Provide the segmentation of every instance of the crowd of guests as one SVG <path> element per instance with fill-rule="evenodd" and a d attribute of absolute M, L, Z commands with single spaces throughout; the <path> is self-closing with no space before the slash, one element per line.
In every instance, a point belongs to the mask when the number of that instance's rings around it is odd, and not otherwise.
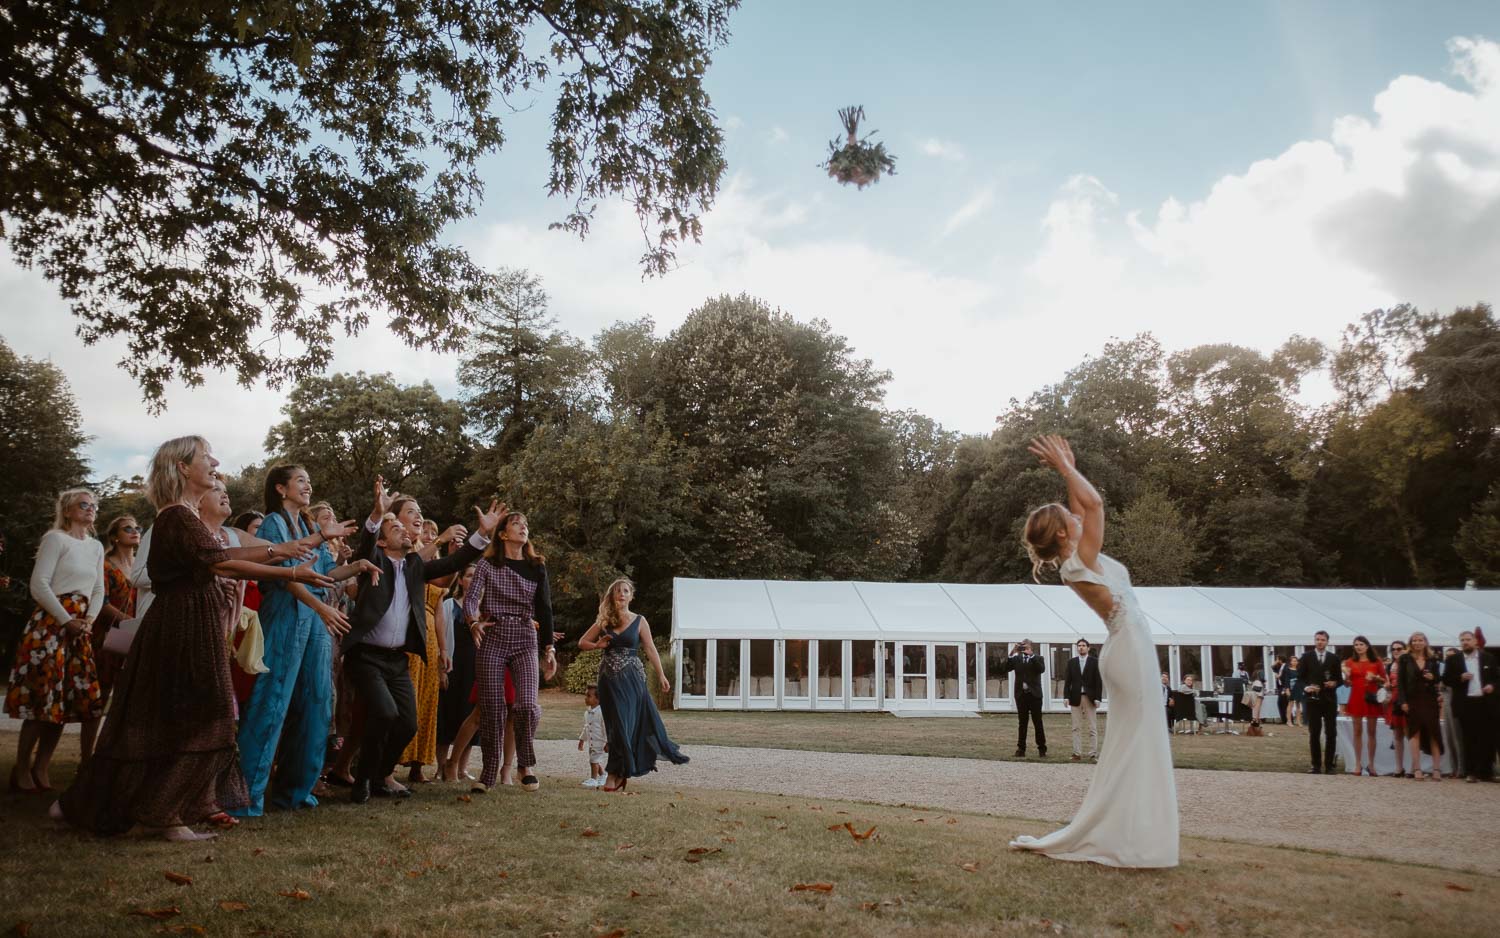
<path fill-rule="evenodd" d="M 149 531 L 128 515 L 112 519 L 95 540 L 99 501 L 90 490 L 74 488 L 59 495 L 53 528 L 42 538 L 29 584 L 35 608 L 20 637 L 5 699 L 6 712 L 23 722 L 9 788 L 18 792 L 52 792 L 51 765 L 65 723 L 81 723 L 79 773 L 51 807 L 52 817 L 104 835 L 139 829 L 188 843 L 215 835 L 194 827 L 230 828 L 269 809 L 311 808 L 342 787 L 352 802 L 408 798 L 436 765 L 436 780 L 469 782 L 474 794 L 517 781 L 527 792 L 539 789 L 534 739 L 540 717 L 539 684 L 557 671 L 555 645 L 566 636 L 555 627 L 545 558 L 532 542 L 526 516 L 496 502 L 477 511 L 474 531 L 456 523 L 444 530 L 424 517 L 419 504 L 375 480 L 369 518 L 341 523 L 329 504 L 313 501 L 313 483 L 302 466 L 278 465 L 266 473 L 263 509 L 235 516 L 208 441 L 190 435 L 162 443 L 152 459 L 145 489 L 157 513 Z M 590 783 L 614 792 L 655 767 L 657 759 L 688 761 L 669 738 L 647 688 L 639 650 L 644 650 L 664 690 L 670 687 L 645 619 L 630 610 L 634 586 L 624 578 L 610 585 L 579 647 L 606 649 L 579 745 L 590 744 Z M 469 757 L 476 732 L 483 760 L 479 777 L 469 775 Z"/>
<path fill-rule="evenodd" d="M 1458 647 L 1439 654 L 1422 631 L 1389 644 L 1389 658 L 1383 658 L 1365 635 L 1356 636 L 1344 658 L 1329 648 L 1329 633 L 1319 630 L 1312 645 L 1295 662 L 1287 656 L 1275 656 L 1270 676 L 1258 671 L 1251 677 L 1242 663 L 1235 672 L 1246 692 L 1242 703 L 1250 712 L 1252 729 L 1259 725 L 1261 700 L 1274 693 L 1284 722 L 1308 728 L 1311 774 L 1334 774 L 1337 755 L 1337 722 L 1340 714 L 1351 719 L 1354 773 L 1363 776 L 1442 780 L 1444 755 L 1451 757 L 1454 772 L 1472 782 L 1496 780 L 1495 763 L 1500 754 L 1500 658 L 1484 648 L 1482 633 L 1464 630 Z M 1174 692 L 1167 673 L 1162 674 L 1162 699 L 1168 727 L 1201 727 L 1206 719 L 1204 701 L 1192 675 Z M 1383 721 L 1392 735 L 1395 771 L 1382 773 L 1376 769 L 1378 727 Z M 1423 771 L 1423 756 L 1430 758 L 1431 773 Z"/>

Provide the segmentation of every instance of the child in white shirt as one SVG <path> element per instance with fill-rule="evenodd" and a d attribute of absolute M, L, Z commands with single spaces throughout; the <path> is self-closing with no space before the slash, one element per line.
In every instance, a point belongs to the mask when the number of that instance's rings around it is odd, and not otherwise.
<path fill-rule="evenodd" d="M 586 687 L 585 696 L 586 708 L 583 727 L 579 737 L 578 749 L 583 752 L 586 741 L 588 745 L 590 771 L 590 777 L 582 782 L 583 787 L 597 788 L 605 784 L 605 767 L 607 759 L 607 736 L 597 691 L 596 685 L 591 684 Z"/>

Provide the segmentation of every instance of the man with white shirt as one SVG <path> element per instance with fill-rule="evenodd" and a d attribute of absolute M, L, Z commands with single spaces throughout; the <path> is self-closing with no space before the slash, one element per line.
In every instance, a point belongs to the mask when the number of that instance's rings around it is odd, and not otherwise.
<path fill-rule="evenodd" d="M 1103 694 L 1102 682 L 1096 657 L 1091 654 L 1091 644 L 1085 639 L 1080 639 L 1076 644 L 1077 655 L 1069 661 L 1065 677 L 1064 694 L 1070 707 L 1073 750 L 1071 761 L 1081 761 L 1083 756 L 1082 741 L 1082 727 L 1086 721 L 1090 740 L 1088 754 L 1090 760 L 1098 761 L 1098 734 L 1097 705 Z"/>
<path fill-rule="evenodd" d="M 367 714 L 351 801 L 363 805 L 373 796 L 393 798 L 410 796 L 409 789 L 388 787 L 386 781 L 417 729 L 416 702 L 406 654 L 411 653 L 426 659 L 425 583 L 463 570 L 481 556 L 505 509 L 493 502 L 488 513 L 480 510 L 478 529 L 457 552 L 428 561 L 413 549 L 423 521 L 415 501 L 385 494 L 383 480 L 376 480 L 375 505 L 354 556 L 369 559 L 380 568 L 380 576 L 362 575 L 349 630 L 341 641 L 345 669 Z M 397 501 L 403 504 L 396 514 L 389 511 Z"/>
<path fill-rule="evenodd" d="M 1335 654 L 1328 648 L 1329 634 L 1319 629 L 1315 634 L 1314 648 L 1305 651 L 1299 663 L 1298 676 L 1305 688 L 1304 714 L 1309 730 L 1311 766 L 1308 774 L 1333 774 L 1337 750 L 1336 744 L 1337 724 L 1337 688 L 1343 684 L 1342 667 Z"/>
<path fill-rule="evenodd" d="M 1443 683 L 1452 689 L 1453 711 L 1462 734 L 1463 770 L 1468 782 L 1496 780 L 1493 765 L 1496 752 L 1496 688 L 1500 683 L 1500 665 L 1493 654 L 1479 647 L 1475 634 L 1470 631 L 1460 632 L 1461 652 L 1448 657 L 1442 676 Z"/>

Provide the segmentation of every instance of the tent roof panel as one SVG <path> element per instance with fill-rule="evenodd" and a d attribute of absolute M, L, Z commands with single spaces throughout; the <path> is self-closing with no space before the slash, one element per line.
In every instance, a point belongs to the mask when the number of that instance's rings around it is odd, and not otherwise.
<path fill-rule="evenodd" d="M 1014 638 L 1026 636 L 1036 641 L 1075 641 L 1081 635 L 1092 637 L 1105 631 L 1102 623 L 1072 591 L 1062 587 L 1033 587 L 1022 584 L 945 584 L 940 587 L 976 626 L 979 633 Z M 1046 597 L 1049 591 L 1055 592 L 1050 603 Z"/>
<path fill-rule="evenodd" d="M 675 637 L 687 638 L 744 637 L 777 636 L 781 631 L 763 582 L 750 580 L 720 580 L 675 578 L 674 585 L 672 632 Z"/>
<path fill-rule="evenodd" d="M 1387 642 L 1396 637 L 1404 638 L 1412 632 L 1423 628 L 1423 623 L 1356 590 L 1348 589 L 1296 589 L 1278 588 L 1277 591 L 1318 612 L 1334 622 L 1337 627 L 1323 626 L 1330 634 L 1331 641 L 1338 645 L 1346 645 L 1357 635 L 1365 635 L 1378 644 Z M 1300 642 L 1309 643 L 1315 629 L 1306 631 Z"/>
<path fill-rule="evenodd" d="M 1286 591 L 1272 588 L 1231 587 L 1197 588 L 1197 592 L 1266 635 L 1266 645 L 1307 644 L 1318 629 L 1327 630 L 1334 641 L 1352 639 L 1354 633 L 1345 631 L 1340 623 L 1295 598 Z"/>
<path fill-rule="evenodd" d="M 907 583 L 860 582 L 853 585 L 877 623 L 882 638 L 899 639 L 947 638 L 962 641 L 976 641 L 980 632 L 944 589 L 936 583 Z"/>
<path fill-rule="evenodd" d="M 797 637 L 878 638 L 881 630 L 852 583 L 844 581 L 764 581 L 764 587 L 783 633 Z"/>
<path fill-rule="evenodd" d="M 1269 644 L 1269 637 L 1265 631 L 1192 587 L 1137 587 L 1135 591 L 1142 607 L 1152 621 L 1154 637 L 1179 642 L 1197 642 L 1211 644 L 1235 643 L 1240 644 Z"/>
<path fill-rule="evenodd" d="M 1459 633 L 1480 626 L 1493 629 L 1500 626 L 1500 619 L 1433 590 L 1386 590 L 1382 591 L 1360 591 L 1369 598 L 1393 609 L 1423 624 L 1432 642 L 1439 644 L 1457 644 Z"/>
<path fill-rule="evenodd" d="M 1500 590 L 1437 590 L 1436 592 L 1457 602 L 1500 620 Z M 1486 635 L 1489 640 L 1500 642 L 1500 634 L 1495 635 Z M 1500 624 L 1495 627 L 1500 628 Z"/>

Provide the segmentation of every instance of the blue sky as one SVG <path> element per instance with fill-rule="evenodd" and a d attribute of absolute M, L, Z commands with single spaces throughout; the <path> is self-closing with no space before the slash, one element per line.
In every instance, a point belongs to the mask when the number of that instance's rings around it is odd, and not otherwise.
<path fill-rule="evenodd" d="M 802 3 L 762 0 L 733 13 L 730 45 L 719 51 L 706 82 L 726 131 L 729 171 L 700 245 L 682 251 L 680 268 L 662 279 L 640 279 L 641 236 L 630 213 L 605 204 L 588 241 L 545 229 L 569 204 L 545 198 L 550 102 L 544 92 L 506 121 L 507 147 L 486 163 L 487 200 L 478 215 L 450 232 L 485 264 L 527 267 L 542 276 L 561 325 L 585 339 L 610 322 L 650 315 L 665 334 L 710 294 L 749 291 L 801 318 L 822 317 L 892 376 L 890 406 L 916 407 L 961 432 L 985 432 L 1011 396 L 1025 397 L 1113 337 L 1151 330 L 1170 348 L 1221 340 L 1270 349 L 1295 331 L 1333 341 L 1342 326 L 1372 307 L 1406 300 L 1432 310 L 1500 296 L 1500 110 L 1500 3 Z M 184 432 L 205 432 L 231 467 L 259 458 L 265 430 L 279 419 L 284 393 L 261 388 L 241 393 L 227 377 L 173 395 L 165 417 L 147 416 L 130 381 L 112 367 L 119 345 L 80 350 L 54 288 L 0 259 L 0 334 L 22 353 L 57 360 L 74 380 L 99 473 L 135 471 L 159 439 Z M 846 104 L 864 104 L 869 125 L 899 158 L 898 174 L 862 191 L 837 186 L 817 169 Z M 341 344 L 336 369 L 394 370 L 401 381 L 428 380 L 452 395 L 454 359 L 401 348 L 378 324 L 362 339 Z"/>

